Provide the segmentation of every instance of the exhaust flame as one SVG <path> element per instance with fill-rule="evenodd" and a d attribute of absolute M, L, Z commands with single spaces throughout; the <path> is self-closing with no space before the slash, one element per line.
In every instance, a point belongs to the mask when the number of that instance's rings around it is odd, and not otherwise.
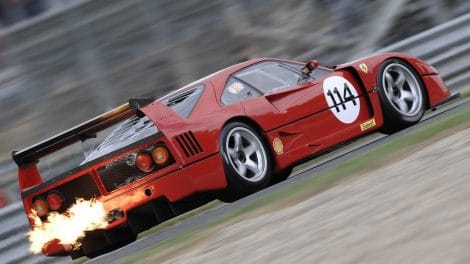
<path fill-rule="evenodd" d="M 75 250 L 80 247 L 78 240 L 85 236 L 85 231 L 90 231 L 106 227 L 108 223 L 106 220 L 107 213 L 102 202 L 95 199 L 87 200 L 81 198 L 77 198 L 74 204 L 62 214 L 55 212 L 49 214 L 46 221 L 43 222 L 33 209 L 32 213 L 28 216 L 34 221 L 33 229 L 28 234 L 30 242 L 31 242 L 30 251 L 35 254 L 40 253 L 43 247 L 47 245 L 50 242 L 57 239 L 63 245 L 70 244 Z"/>
<path fill-rule="evenodd" d="M 106 211 L 110 211 L 117 208 L 124 208 L 128 206 L 130 204 L 134 204 L 138 202 L 145 201 L 146 197 L 143 191 L 139 192 L 134 192 L 136 193 L 122 195 L 119 199 L 108 200 L 104 205 Z M 149 188 L 154 192 L 153 188 Z"/>

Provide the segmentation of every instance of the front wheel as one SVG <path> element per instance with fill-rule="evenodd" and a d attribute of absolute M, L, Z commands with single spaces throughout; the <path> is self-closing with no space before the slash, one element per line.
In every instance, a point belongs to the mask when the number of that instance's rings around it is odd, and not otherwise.
<path fill-rule="evenodd" d="M 220 143 L 220 151 L 222 156 L 226 178 L 227 178 L 228 186 L 218 198 L 223 201 L 230 202 L 243 196 L 259 190 L 267 186 L 270 180 L 271 164 L 270 156 L 267 148 L 263 140 L 257 132 L 245 123 L 237 122 L 233 122 L 224 127 L 221 134 Z"/>
<path fill-rule="evenodd" d="M 381 67 L 377 76 L 378 92 L 381 103 L 384 120 L 384 125 L 380 131 L 388 134 L 407 127 L 419 121 L 424 114 L 426 106 L 426 90 L 421 80 L 415 70 L 409 66 L 404 61 L 397 59 L 389 59 L 384 62 Z"/>

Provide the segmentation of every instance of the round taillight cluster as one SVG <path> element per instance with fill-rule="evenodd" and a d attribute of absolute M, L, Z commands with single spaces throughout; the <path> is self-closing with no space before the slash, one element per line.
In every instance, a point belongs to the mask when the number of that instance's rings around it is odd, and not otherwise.
<path fill-rule="evenodd" d="M 152 158 L 149 153 L 143 152 L 138 154 L 135 161 L 136 167 L 140 170 L 144 172 L 149 172 L 153 170 L 154 166 L 154 164 Z"/>
<path fill-rule="evenodd" d="M 36 213 L 39 217 L 43 217 L 46 216 L 49 211 L 49 207 L 46 200 L 43 198 L 38 198 L 34 200 L 32 208 L 33 209 L 37 212 Z"/>
<path fill-rule="evenodd" d="M 169 153 L 167 148 L 163 146 L 156 146 L 152 151 L 152 158 L 155 163 L 159 165 L 163 165 L 168 162 L 169 158 Z"/>
<path fill-rule="evenodd" d="M 33 202 L 32 207 L 36 212 L 36 213 L 39 217 L 43 217 L 47 215 L 50 211 L 58 211 L 62 209 L 65 200 L 63 196 L 59 192 L 55 191 L 52 191 L 47 194 L 46 199 L 42 196 L 36 198 Z"/>
<path fill-rule="evenodd" d="M 143 172 L 150 172 L 155 168 L 155 164 L 159 166 L 162 166 L 166 164 L 170 159 L 170 155 L 168 150 L 165 146 L 159 145 L 154 148 L 150 153 L 148 152 L 142 152 L 137 155 L 135 159 L 135 165 L 137 168 Z"/>
<path fill-rule="evenodd" d="M 64 202 L 64 198 L 63 197 L 59 192 L 53 191 L 47 195 L 47 202 L 51 210 L 60 210 L 62 207 Z"/>

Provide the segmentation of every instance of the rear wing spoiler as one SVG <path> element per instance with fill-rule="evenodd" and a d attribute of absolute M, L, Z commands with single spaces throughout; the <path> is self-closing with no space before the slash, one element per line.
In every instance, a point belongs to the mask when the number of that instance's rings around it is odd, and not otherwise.
<path fill-rule="evenodd" d="M 128 103 L 119 106 L 105 113 L 87 121 L 63 132 L 22 150 L 12 152 L 12 157 L 16 164 L 21 168 L 38 162 L 40 158 L 57 151 L 74 143 L 83 140 L 94 137 L 94 134 L 130 117 L 135 114 L 141 117 L 141 113 L 138 109 L 153 101 L 152 99 L 130 99 Z"/>

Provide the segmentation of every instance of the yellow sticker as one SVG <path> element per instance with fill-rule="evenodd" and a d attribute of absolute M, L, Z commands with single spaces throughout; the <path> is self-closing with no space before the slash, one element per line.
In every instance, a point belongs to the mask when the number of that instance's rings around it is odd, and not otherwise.
<path fill-rule="evenodd" d="M 361 131 L 364 131 L 373 127 L 376 126 L 376 123 L 374 118 L 365 122 L 360 125 Z"/>
<path fill-rule="evenodd" d="M 361 63 L 360 65 L 359 63 L 359 67 L 364 73 L 368 73 L 368 67 L 365 63 Z"/>
<path fill-rule="evenodd" d="M 274 150 L 278 155 L 283 153 L 283 144 L 281 140 L 277 137 L 273 139 L 273 148 Z"/>

